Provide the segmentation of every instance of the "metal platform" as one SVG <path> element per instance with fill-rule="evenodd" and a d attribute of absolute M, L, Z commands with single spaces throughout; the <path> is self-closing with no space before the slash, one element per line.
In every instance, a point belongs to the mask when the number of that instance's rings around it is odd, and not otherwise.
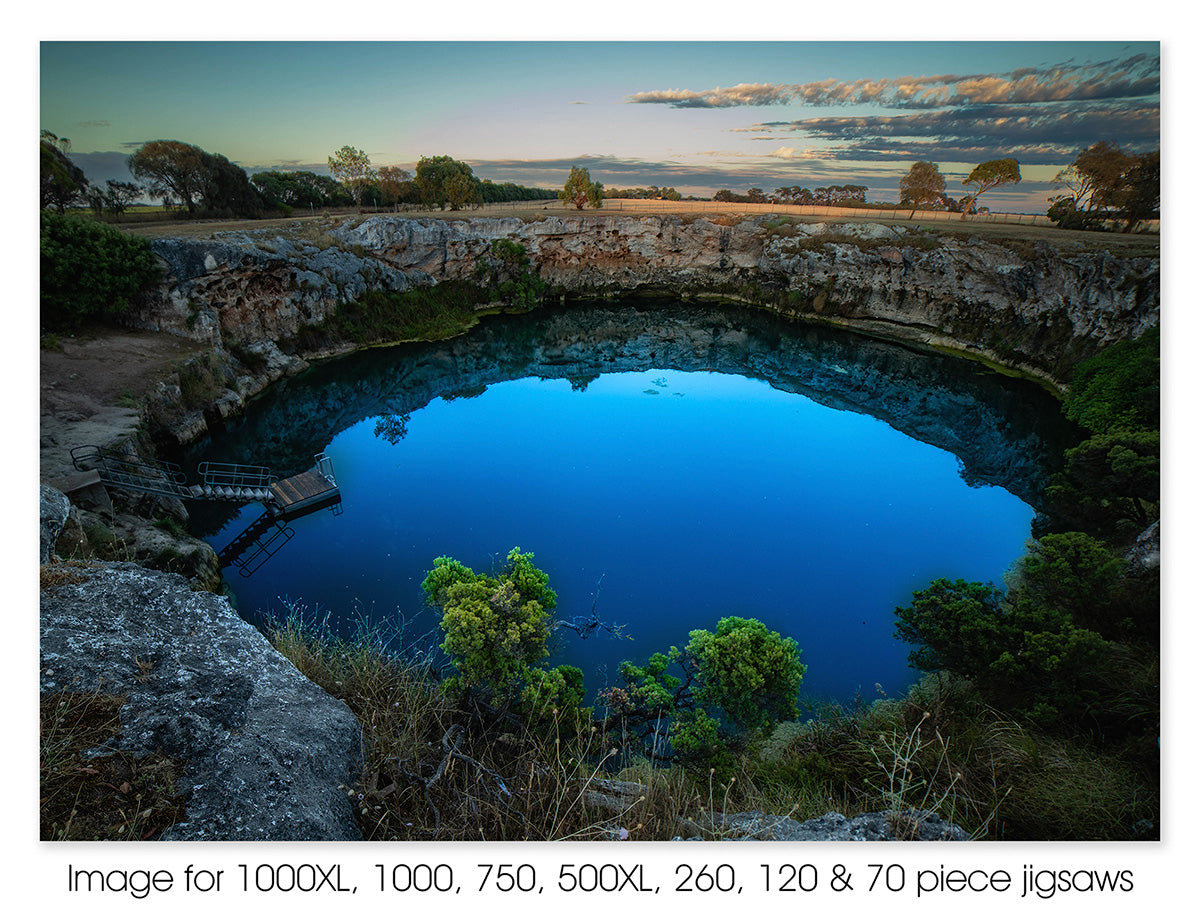
<path fill-rule="evenodd" d="M 73 464 L 90 483 L 96 480 L 105 485 L 184 500 L 203 500 L 263 504 L 264 512 L 217 554 L 222 567 L 236 566 L 243 576 L 249 576 L 281 549 L 295 535 L 288 522 L 328 507 L 336 515 L 341 514 L 341 494 L 335 478 L 332 461 L 324 453 L 316 455 L 314 468 L 284 479 L 276 479 L 268 467 L 242 464 L 206 462 L 198 466 L 199 483 L 190 483 L 180 467 L 171 463 L 145 460 L 135 455 L 87 445 L 74 448 L 71 452 Z"/>
<path fill-rule="evenodd" d="M 324 453 L 317 455 L 315 468 L 278 481 L 267 466 L 206 462 L 197 467 L 201 482 L 192 484 L 177 464 L 147 460 L 134 455 L 86 445 L 71 450 L 73 464 L 79 471 L 96 473 L 104 484 L 145 493 L 188 500 L 207 500 L 239 503 L 260 502 L 276 515 L 293 517 L 305 512 L 331 506 L 340 502 L 340 493 L 334 477 L 331 460 Z"/>

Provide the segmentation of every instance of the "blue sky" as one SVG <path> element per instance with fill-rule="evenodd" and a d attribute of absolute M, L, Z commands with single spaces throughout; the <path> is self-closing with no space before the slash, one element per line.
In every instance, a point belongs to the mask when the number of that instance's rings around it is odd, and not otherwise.
<path fill-rule="evenodd" d="M 704 197 L 721 188 L 864 184 L 870 200 L 896 200 L 899 179 L 918 158 L 937 162 L 953 194 L 976 162 L 1013 155 L 1022 163 L 1022 185 L 989 193 L 991 207 L 1043 213 L 1054 174 L 1094 141 L 1113 141 L 1130 151 L 1159 147 L 1160 64 L 1158 42 L 964 41 L 834 42 L 591 42 L 543 41 L 473 42 L 43 41 L 40 46 L 40 126 L 72 140 L 72 156 L 94 180 L 128 177 L 123 160 L 145 140 L 176 138 L 224 155 L 251 172 L 268 168 L 326 170 L 326 157 L 344 143 L 366 150 L 374 164 L 412 168 L 420 156 L 447 154 L 469 162 L 480 177 L 548 187 L 561 186 L 571 165 L 582 165 L 608 187 L 657 184 Z"/>

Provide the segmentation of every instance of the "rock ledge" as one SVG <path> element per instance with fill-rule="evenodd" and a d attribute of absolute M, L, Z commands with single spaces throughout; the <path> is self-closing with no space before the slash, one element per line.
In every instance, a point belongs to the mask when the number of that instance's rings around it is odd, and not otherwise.
<path fill-rule="evenodd" d="M 188 761 L 184 777 L 187 817 L 163 834 L 170 840 L 345 840 L 361 838 L 346 791 L 358 774 L 362 735 L 350 709 L 306 679 L 220 596 L 192 590 L 181 576 L 151 571 L 127 562 L 72 566 L 70 582 L 41 592 L 41 692 L 98 690 L 123 697 L 121 748 L 161 752 Z"/>

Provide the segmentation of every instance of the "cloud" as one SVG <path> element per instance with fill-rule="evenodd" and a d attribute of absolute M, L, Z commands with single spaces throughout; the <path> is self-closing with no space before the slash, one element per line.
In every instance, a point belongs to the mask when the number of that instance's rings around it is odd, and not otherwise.
<path fill-rule="evenodd" d="M 753 186 L 769 189 L 797 184 L 813 187 L 852 181 L 878 188 L 883 195 L 894 194 L 883 189 L 894 188 L 898 180 L 895 164 L 866 162 L 857 165 L 852 175 L 848 175 L 845 166 L 824 158 L 811 158 L 800 153 L 793 157 L 714 153 L 711 161 L 699 164 L 606 156 L 583 156 L 572 158 L 537 160 L 469 160 L 476 175 L 496 181 L 510 181 L 535 187 L 556 188 L 561 186 L 572 166 L 587 168 L 591 178 L 614 188 L 655 185 L 676 188 L 683 193 L 707 196 L 719 188 L 744 189 Z"/>
<path fill-rule="evenodd" d="M 829 106 L 875 104 L 893 108 L 918 109 L 987 104 L 1085 101 L 1144 98 L 1160 92 L 1159 58 L 1141 54 L 1120 60 L 1083 64 L 1061 64 L 1043 68 L 1022 68 L 1007 74 L 942 75 L 921 77 L 908 76 L 875 80 L 863 79 L 851 81 L 831 79 L 806 83 L 746 83 L 700 91 L 677 89 L 641 92 L 625 97 L 629 104 L 663 104 L 678 108 L 713 108 L 784 105 Z"/>
<path fill-rule="evenodd" d="M 902 155 L 893 151 L 917 149 L 958 150 L 980 149 L 1009 151 L 1001 155 L 1027 157 L 1029 162 L 1059 162 L 1101 138 L 1119 140 L 1120 145 L 1133 149 L 1145 149 L 1159 145 L 1161 112 L 1157 105 L 1128 106 L 1109 103 L 1086 105 L 1057 103 L 1033 107 L 1018 105 L 979 105 L 897 115 L 834 116 L 761 123 L 742 130 L 763 133 L 777 141 L 781 134 L 801 133 L 808 138 L 833 142 L 848 155 L 857 155 L 864 150 L 878 150 L 878 155 Z M 950 155 L 938 154 L 935 159 L 948 160 Z"/>
<path fill-rule="evenodd" d="M 634 94 L 626 99 L 628 103 L 667 104 L 677 108 L 717 108 L 781 104 L 789 101 L 797 87 L 786 84 L 741 83 L 727 88 L 718 87 L 704 92 L 695 92 L 684 90 L 668 90 Z"/>
<path fill-rule="evenodd" d="M 829 157 L 832 152 L 827 150 L 823 151 L 807 148 L 799 151 L 795 147 L 782 146 L 770 152 L 761 155 L 769 159 L 792 160 L 810 160 Z"/>

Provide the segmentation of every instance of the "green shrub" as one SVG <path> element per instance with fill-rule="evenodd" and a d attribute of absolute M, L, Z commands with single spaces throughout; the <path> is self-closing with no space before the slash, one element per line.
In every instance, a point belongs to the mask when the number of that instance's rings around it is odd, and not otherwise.
<path fill-rule="evenodd" d="M 476 261 L 474 272 L 475 280 L 485 285 L 511 309 L 526 310 L 534 308 L 545 294 L 546 284 L 533 268 L 524 244 L 505 238 L 500 238 L 492 241 L 487 254 Z"/>
<path fill-rule="evenodd" d="M 1077 715 L 1097 702 L 1092 673 L 1112 649 L 1097 633 L 1077 626 L 1067 611 L 1038 603 L 1036 598 L 1017 591 L 1010 598 L 990 585 L 958 580 L 937 579 L 924 589 L 914 592 L 912 606 L 896 609 L 896 636 L 918 647 L 908 656 L 913 665 L 926 671 L 946 670 L 975 680 L 986 697 L 1010 710 L 1019 711 L 1046 723 L 1063 716 Z"/>
<path fill-rule="evenodd" d="M 556 605 L 556 596 L 548 585 L 548 575 L 532 566 L 532 555 L 511 549 L 504 571 L 497 577 L 476 573 L 452 558 L 440 557 L 421 585 L 429 602 L 442 611 L 443 649 L 450 655 L 465 688 L 478 688 L 502 698 L 518 696 L 522 685 L 533 685 L 535 698 L 539 687 L 546 690 L 545 675 L 530 677 L 530 671 L 548 656 L 547 643 L 550 631 L 550 613 Z M 562 685 L 553 694 L 561 696 L 566 688 Z"/>
<path fill-rule="evenodd" d="M 107 225 L 90 220 L 44 212 L 41 216 L 41 322 L 45 329 L 68 329 L 77 327 L 86 320 L 114 318 L 125 312 L 136 298 L 159 278 L 159 271 L 147 239 L 127 235 Z"/>
<path fill-rule="evenodd" d="M 1067 416 L 1090 430 L 1098 433 L 1134 429 L 1157 429 L 1160 421 L 1160 342 L 1159 327 L 1154 327 L 1137 339 L 1116 342 L 1099 354 L 1080 363 L 1075 369 L 1063 410 Z"/>
<path fill-rule="evenodd" d="M 314 333 L 325 333 L 360 344 L 416 340 L 434 341 L 452 337 L 470 328 L 476 320 L 475 308 L 487 300 L 485 294 L 475 285 L 468 282 L 447 281 L 428 288 L 416 288 L 403 292 L 367 291 L 358 302 L 340 305 L 335 315 L 319 328 L 304 333 L 315 341 L 322 341 L 322 336 Z"/>
<path fill-rule="evenodd" d="M 699 684 L 696 699 L 702 704 L 718 710 L 733 724 L 746 731 L 761 731 L 780 721 L 794 719 L 798 714 L 796 700 L 806 666 L 799 661 L 799 649 L 795 641 L 770 631 L 759 620 L 725 616 L 719 621 L 715 632 L 692 630 L 685 652 L 697 665 Z"/>

